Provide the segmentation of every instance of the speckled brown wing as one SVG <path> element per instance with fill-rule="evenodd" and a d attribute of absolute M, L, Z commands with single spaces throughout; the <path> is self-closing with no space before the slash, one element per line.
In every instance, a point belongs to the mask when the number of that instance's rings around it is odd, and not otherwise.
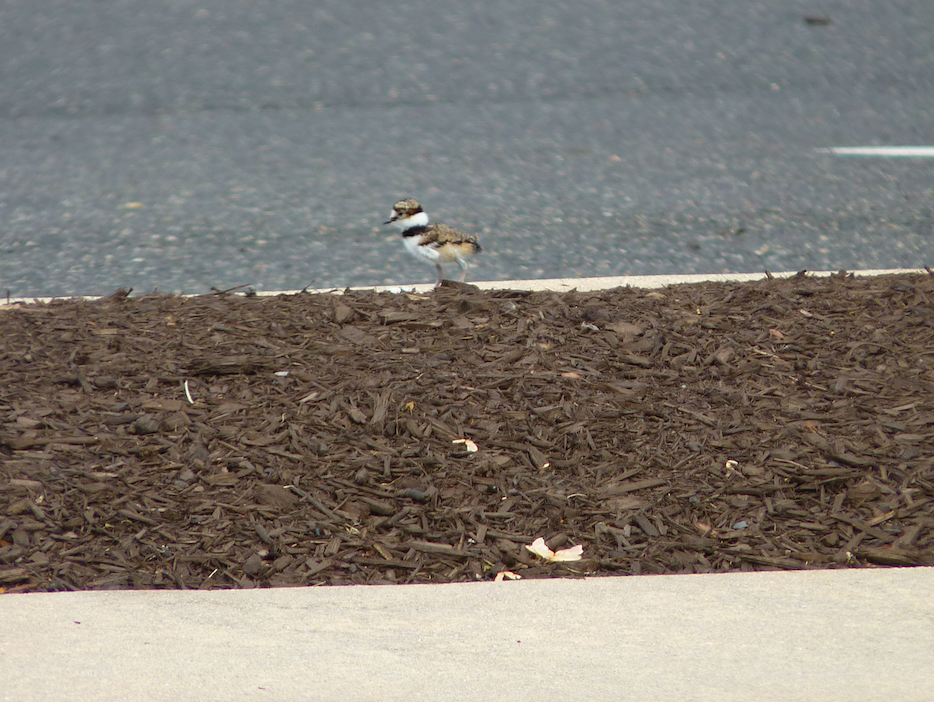
<path fill-rule="evenodd" d="M 437 251 L 441 261 L 448 262 L 457 261 L 466 272 L 465 258 L 480 252 L 481 248 L 476 237 L 470 236 L 451 227 L 443 224 L 427 225 L 423 231 L 419 245 L 429 247 Z"/>
<path fill-rule="evenodd" d="M 442 224 L 433 224 L 425 227 L 422 232 L 420 244 L 440 248 L 446 245 L 454 246 L 458 248 L 469 249 L 473 253 L 479 253 L 481 250 L 477 237 L 468 235 L 452 227 Z"/>

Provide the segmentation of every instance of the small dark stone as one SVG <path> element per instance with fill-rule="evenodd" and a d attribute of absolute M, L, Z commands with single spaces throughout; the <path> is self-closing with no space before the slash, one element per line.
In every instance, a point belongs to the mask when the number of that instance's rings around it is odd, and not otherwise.
<path fill-rule="evenodd" d="M 402 495 L 420 503 L 427 502 L 430 497 L 430 493 L 416 488 L 408 488 L 403 491 Z"/>
<path fill-rule="evenodd" d="M 257 553 L 253 553 L 243 563 L 242 569 L 245 574 L 252 576 L 258 575 L 265 567 L 263 560 Z"/>
<path fill-rule="evenodd" d="M 160 415 L 145 414 L 138 417 L 135 421 L 132 426 L 134 433 L 141 435 L 157 433 L 161 431 L 163 427 L 163 421 Z"/>

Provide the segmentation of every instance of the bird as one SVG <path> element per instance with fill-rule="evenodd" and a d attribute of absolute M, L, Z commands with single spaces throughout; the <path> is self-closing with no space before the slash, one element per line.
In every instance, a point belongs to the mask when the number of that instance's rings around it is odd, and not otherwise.
<path fill-rule="evenodd" d="M 477 237 L 468 235 L 454 228 L 444 224 L 429 224 L 429 219 L 418 200 L 407 198 L 397 202 L 393 207 L 390 218 L 383 224 L 390 224 L 401 230 L 404 244 L 407 250 L 417 259 L 427 263 L 434 263 L 437 271 L 436 289 L 444 279 L 442 264 L 456 262 L 462 270 L 461 282 L 465 281 L 468 267 L 466 258 L 482 251 Z"/>

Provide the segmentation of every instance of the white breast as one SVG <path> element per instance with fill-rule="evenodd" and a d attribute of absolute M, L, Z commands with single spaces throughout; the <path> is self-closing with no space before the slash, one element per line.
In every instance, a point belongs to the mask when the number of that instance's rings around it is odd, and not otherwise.
<path fill-rule="evenodd" d="M 423 261 L 432 263 L 438 260 L 440 256 L 439 252 L 434 248 L 430 246 L 419 246 L 420 236 L 403 237 L 403 242 L 407 250 L 416 258 Z"/>

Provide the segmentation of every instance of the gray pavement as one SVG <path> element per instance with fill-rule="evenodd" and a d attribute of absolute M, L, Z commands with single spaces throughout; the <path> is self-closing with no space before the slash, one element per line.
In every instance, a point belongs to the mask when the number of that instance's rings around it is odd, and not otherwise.
<path fill-rule="evenodd" d="M 18 702 L 58 700 L 423 700 L 563 700 L 741 702 L 847 701 L 924 702 L 930 700 L 934 670 L 934 568 L 913 568 L 631 577 L 438 585 L 330 587 L 240 591 L 142 591 L 9 595 L 0 599 L 0 699 Z"/>
<path fill-rule="evenodd" d="M 843 158 L 815 150 L 823 146 L 934 144 L 934 5 L 926 0 L 875 2 L 729 0 L 712 4 L 677 0 L 567 3 L 560 0 L 498 0 L 482 3 L 418 0 L 396 3 L 227 0 L 46 0 L 0 4 L 0 295 L 107 294 L 117 287 L 196 293 L 250 282 L 261 290 L 429 281 L 434 273 L 406 256 L 396 234 L 380 226 L 395 198 L 416 195 L 435 217 L 481 235 L 484 246 L 473 280 L 808 269 L 913 268 L 934 263 L 932 160 Z M 829 15 L 829 26 L 807 25 L 804 15 Z"/>

